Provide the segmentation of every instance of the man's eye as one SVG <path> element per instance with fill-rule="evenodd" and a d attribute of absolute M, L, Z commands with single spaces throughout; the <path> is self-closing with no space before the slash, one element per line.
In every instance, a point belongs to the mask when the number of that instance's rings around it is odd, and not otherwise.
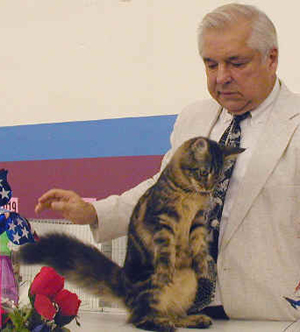
<path fill-rule="evenodd" d="M 209 64 L 206 66 L 210 69 L 214 69 L 217 68 L 218 65 L 216 64 Z"/>
<path fill-rule="evenodd" d="M 233 66 L 239 68 L 237 67 L 241 67 L 247 63 L 232 63 Z"/>

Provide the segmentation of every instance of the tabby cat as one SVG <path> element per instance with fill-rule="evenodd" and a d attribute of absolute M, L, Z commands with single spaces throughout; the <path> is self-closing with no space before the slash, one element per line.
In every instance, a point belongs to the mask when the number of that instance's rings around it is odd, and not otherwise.
<path fill-rule="evenodd" d="M 211 319 L 195 310 L 201 308 L 214 290 L 212 276 L 214 269 L 208 250 L 206 215 L 210 200 L 210 195 L 220 175 L 225 160 L 240 153 L 243 149 L 222 146 L 215 142 L 203 137 L 196 137 L 185 142 L 177 151 L 156 182 L 139 200 L 132 214 L 128 232 L 127 252 L 124 265 L 120 267 L 105 256 L 93 246 L 88 245 L 68 235 L 52 233 L 40 238 L 39 242 L 22 246 L 19 252 L 20 260 L 26 264 L 45 264 L 53 267 L 68 279 L 98 295 L 110 295 L 120 300 L 130 312 L 129 321 L 138 328 L 155 331 L 172 332 L 178 327 L 190 327 L 205 328 L 211 326 Z"/>

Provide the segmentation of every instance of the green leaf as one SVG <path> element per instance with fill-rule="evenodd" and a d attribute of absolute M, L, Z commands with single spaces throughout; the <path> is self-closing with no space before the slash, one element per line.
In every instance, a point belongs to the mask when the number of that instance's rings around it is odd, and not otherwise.
<path fill-rule="evenodd" d="M 1 331 L 4 332 L 13 332 L 13 329 L 10 327 L 6 327 Z"/>
<path fill-rule="evenodd" d="M 12 322 L 16 329 L 18 329 L 18 328 L 23 326 L 24 324 L 23 317 L 22 313 L 18 310 L 14 310 L 13 312 L 9 314 L 9 316 Z"/>
<path fill-rule="evenodd" d="M 14 332 L 30 332 L 30 330 L 26 328 L 26 323 L 31 314 L 31 309 L 27 307 L 25 307 L 20 309 L 16 309 L 8 315 L 11 321 L 11 322 L 8 327 L 7 332 L 9 331 Z M 6 332 L 5 328 L 3 331 Z"/>

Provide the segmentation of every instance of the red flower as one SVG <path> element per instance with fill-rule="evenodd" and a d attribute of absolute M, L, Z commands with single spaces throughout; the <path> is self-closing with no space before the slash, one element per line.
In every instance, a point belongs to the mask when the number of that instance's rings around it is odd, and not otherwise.
<path fill-rule="evenodd" d="M 2 308 L 1 303 L 0 306 L 0 332 L 2 327 L 3 329 L 6 325 L 6 324 L 10 319 L 8 315 L 9 315 L 7 311 Z"/>
<path fill-rule="evenodd" d="M 76 316 L 81 302 L 76 294 L 69 291 L 65 289 L 63 289 L 55 296 L 54 301 L 58 304 L 60 313 L 64 316 Z"/>
<path fill-rule="evenodd" d="M 38 294 L 42 294 L 51 298 L 53 298 L 59 291 L 63 289 L 64 285 L 64 278 L 59 275 L 53 268 L 49 267 L 42 267 L 41 271 L 36 276 L 33 281 L 31 285 L 30 292 L 33 295 Z"/>
<path fill-rule="evenodd" d="M 41 271 L 37 274 L 32 283 L 29 294 L 30 300 L 38 314 L 48 320 L 53 320 L 57 326 L 61 327 L 71 322 L 77 315 L 79 307 L 81 302 L 76 294 L 64 289 L 64 278 L 59 275 L 52 267 L 42 267 Z"/>
<path fill-rule="evenodd" d="M 38 313 L 46 319 L 48 320 L 52 320 L 54 317 L 56 313 L 56 310 L 51 300 L 46 296 L 42 294 L 36 294 L 34 302 L 34 307 Z"/>

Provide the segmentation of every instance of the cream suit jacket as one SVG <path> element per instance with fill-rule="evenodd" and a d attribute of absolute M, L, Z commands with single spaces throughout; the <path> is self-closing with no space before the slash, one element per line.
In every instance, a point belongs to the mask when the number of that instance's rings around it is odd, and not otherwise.
<path fill-rule="evenodd" d="M 282 83 L 280 93 L 250 161 L 247 171 L 236 197 L 228 223 L 221 240 L 218 261 L 218 276 L 222 301 L 225 311 L 230 318 L 274 320 L 292 320 L 300 318 L 300 310 L 295 310 L 283 297 L 291 295 L 300 279 L 300 96 L 292 93 Z M 133 207 L 144 191 L 156 181 L 157 175 L 120 196 L 113 196 L 95 203 L 98 215 L 99 225 L 92 228 L 95 239 L 100 242 L 126 234 L 129 220 Z M 220 114 L 220 107 L 214 100 L 204 100 L 188 106 L 177 118 L 171 138 L 172 149 L 165 155 L 162 164 L 162 170 L 170 159 L 175 149 L 188 139 L 197 136 L 209 136 L 212 129 Z"/>

